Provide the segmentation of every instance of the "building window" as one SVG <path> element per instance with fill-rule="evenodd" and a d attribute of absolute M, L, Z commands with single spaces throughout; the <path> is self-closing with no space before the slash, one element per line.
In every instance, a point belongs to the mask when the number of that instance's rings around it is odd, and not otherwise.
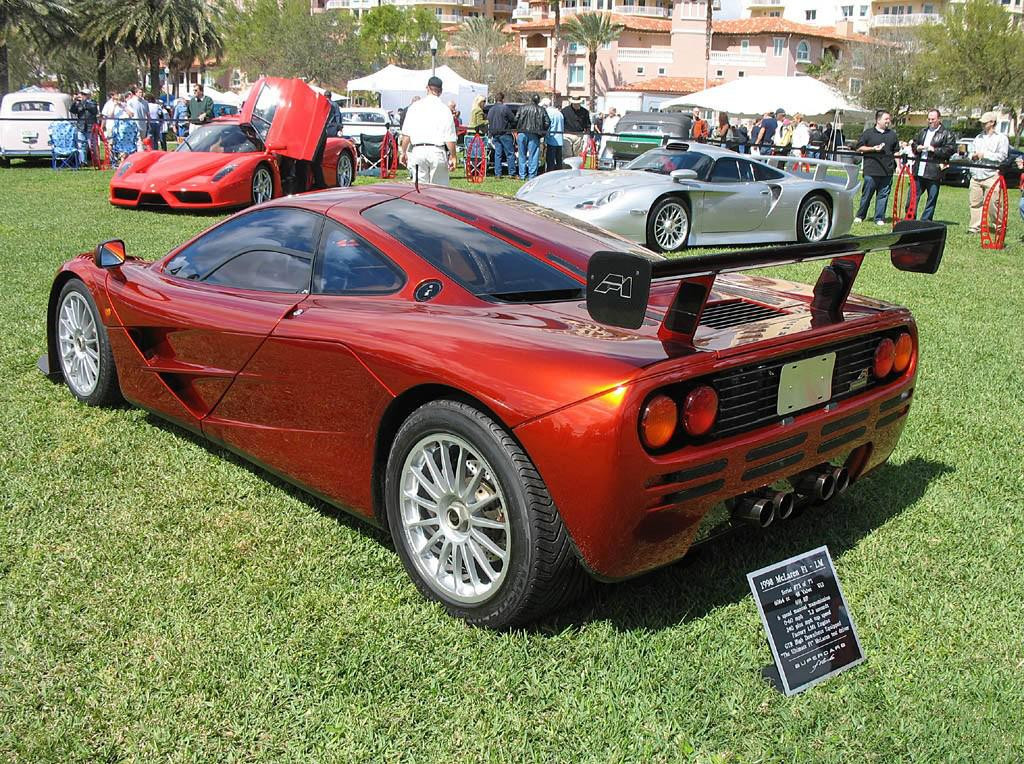
<path fill-rule="evenodd" d="M 636 74 L 641 76 L 645 74 L 645 67 L 643 66 L 639 66 L 637 67 L 636 68 Z"/>
<path fill-rule="evenodd" d="M 841 7 L 842 14 L 844 18 L 851 18 L 854 14 L 854 5 L 845 5 Z"/>
<path fill-rule="evenodd" d="M 862 83 L 861 79 L 851 78 L 850 83 L 850 92 L 851 96 L 857 96 L 861 91 Z"/>
<path fill-rule="evenodd" d="M 720 69 L 716 69 L 716 77 L 721 79 L 724 75 L 724 70 Z"/>
<path fill-rule="evenodd" d="M 934 6 L 930 4 L 924 4 L 922 7 L 922 13 L 929 14 L 934 13 Z"/>
<path fill-rule="evenodd" d="M 773 40 L 773 55 L 776 57 L 782 57 L 784 54 L 785 42 L 785 38 L 775 37 Z"/>
<path fill-rule="evenodd" d="M 741 39 L 740 46 L 741 52 L 746 53 L 749 48 L 749 39 Z"/>
<path fill-rule="evenodd" d="M 768 17 L 776 18 L 781 17 L 781 11 L 776 10 L 772 10 L 768 12 Z"/>
<path fill-rule="evenodd" d="M 816 10 L 805 10 L 805 21 L 815 21 L 817 12 Z"/>
<path fill-rule="evenodd" d="M 664 67 L 659 67 L 658 70 L 658 75 L 663 77 L 666 73 L 666 68 Z"/>
<path fill-rule="evenodd" d="M 745 72 L 741 70 L 742 71 L 738 71 L 737 74 L 738 78 L 742 78 L 745 76 Z"/>
<path fill-rule="evenodd" d="M 859 15 L 862 17 L 866 17 L 868 13 L 869 7 L 870 6 L 862 5 L 859 8 Z"/>
<path fill-rule="evenodd" d="M 809 43 L 805 40 L 801 40 L 796 49 L 796 58 L 797 62 L 810 62 L 810 48 Z"/>
<path fill-rule="evenodd" d="M 582 85 L 584 82 L 584 66 L 581 64 L 574 64 L 569 66 L 568 79 L 568 85 Z"/>

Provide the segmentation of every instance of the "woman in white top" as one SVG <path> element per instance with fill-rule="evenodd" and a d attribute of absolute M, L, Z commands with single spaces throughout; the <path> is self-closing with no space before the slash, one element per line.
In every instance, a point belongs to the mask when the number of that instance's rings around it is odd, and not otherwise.
<path fill-rule="evenodd" d="M 792 127 L 792 138 L 791 142 L 793 153 L 799 156 L 804 156 L 806 152 L 806 148 L 810 140 L 810 135 L 809 128 L 801 113 L 794 114 L 794 123 Z"/>

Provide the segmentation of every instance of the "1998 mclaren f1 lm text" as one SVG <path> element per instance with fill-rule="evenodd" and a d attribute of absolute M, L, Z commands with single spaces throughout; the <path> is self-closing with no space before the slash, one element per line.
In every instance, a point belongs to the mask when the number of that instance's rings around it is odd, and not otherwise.
<path fill-rule="evenodd" d="M 917 366 L 917 328 L 908 310 L 849 294 L 865 253 L 885 249 L 900 270 L 935 272 L 943 249 L 944 227 L 909 223 L 885 236 L 668 261 L 586 224 L 565 225 L 555 213 L 518 201 L 436 187 L 383 184 L 276 200 L 228 218 L 154 263 L 126 257 L 122 241 L 109 242 L 64 264 L 53 283 L 47 316 L 48 346 L 39 366 L 88 405 L 126 399 L 242 455 L 340 507 L 387 528 L 410 575 L 422 593 L 473 624 L 500 628 L 534 619 L 577 595 L 589 574 L 607 580 L 627 578 L 683 557 L 710 509 L 730 506 L 732 522 L 761 526 L 788 518 L 797 503 L 825 500 L 887 461 L 900 436 L 912 399 Z M 723 272 L 807 260 L 826 261 L 815 286 Z"/>
<path fill-rule="evenodd" d="M 520 187 L 517 198 L 550 208 L 618 234 L 658 252 L 671 252 L 690 246 L 820 241 L 846 235 L 853 222 L 853 201 L 860 187 L 857 165 L 795 157 L 762 157 L 743 155 L 711 145 L 677 143 L 642 154 L 618 171 L 585 171 L 578 169 L 579 157 L 566 161 L 577 168 L 544 174 Z"/>

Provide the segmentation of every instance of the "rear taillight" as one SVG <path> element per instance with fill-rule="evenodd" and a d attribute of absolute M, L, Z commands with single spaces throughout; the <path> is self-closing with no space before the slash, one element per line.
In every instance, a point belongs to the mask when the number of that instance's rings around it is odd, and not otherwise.
<path fill-rule="evenodd" d="M 687 394 L 683 408 L 683 424 L 687 433 L 692 436 L 701 436 L 710 431 L 717 417 L 719 400 L 716 391 L 708 385 L 702 385 L 692 390 Z"/>
<path fill-rule="evenodd" d="M 678 408 L 675 402 L 669 397 L 665 395 L 656 395 L 649 400 L 643 409 L 640 420 L 640 429 L 641 439 L 648 448 L 657 449 L 666 445 L 672 438 L 675 433 L 678 421 Z"/>
<path fill-rule="evenodd" d="M 896 353 L 896 345 L 890 338 L 884 338 L 879 343 L 874 354 L 873 367 L 873 372 L 876 378 L 883 379 L 889 375 L 893 369 Z"/>
<path fill-rule="evenodd" d="M 895 352 L 893 364 L 893 370 L 901 373 L 907 370 L 911 362 L 913 350 L 913 343 L 909 333 L 903 332 L 898 337 L 895 344 Z"/>

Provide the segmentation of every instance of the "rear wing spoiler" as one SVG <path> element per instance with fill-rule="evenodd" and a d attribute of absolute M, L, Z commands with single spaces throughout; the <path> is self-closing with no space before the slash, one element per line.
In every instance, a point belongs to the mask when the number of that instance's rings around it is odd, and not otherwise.
<path fill-rule="evenodd" d="M 717 274 L 820 260 L 831 261 L 822 270 L 814 288 L 811 309 L 838 321 L 864 257 L 867 253 L 887 251 L 894 266 L 901 271 L 934 274 L 938 269 L 945 246 L 946 226 L 937 223 L 913 220 L 898 222 L 891 233 L 862 237 L 722 253 L 696 255 L 660 260 L 623 252 L 597 252 L 589 259 L 586 294 L 588 312 L 595 321 L 616 327 L 638 329 L 646 319 L 652 281 L 656 279 L 679 280 L 679 285 L 661 324 L 658 335 L 662 340 L 691 345 Z"/>
<path fill-rule="evenodd" d="M 835 179 L 828 177 L 829 170 L 842 171 L 846 177 L 844 190 L 852 192 L 860 183 L 860 164 L 829 160 L 805 158 L 796 156 L 762 156 L 758 161 L 781 170 L 818 182 L 835 183 Z"/>

